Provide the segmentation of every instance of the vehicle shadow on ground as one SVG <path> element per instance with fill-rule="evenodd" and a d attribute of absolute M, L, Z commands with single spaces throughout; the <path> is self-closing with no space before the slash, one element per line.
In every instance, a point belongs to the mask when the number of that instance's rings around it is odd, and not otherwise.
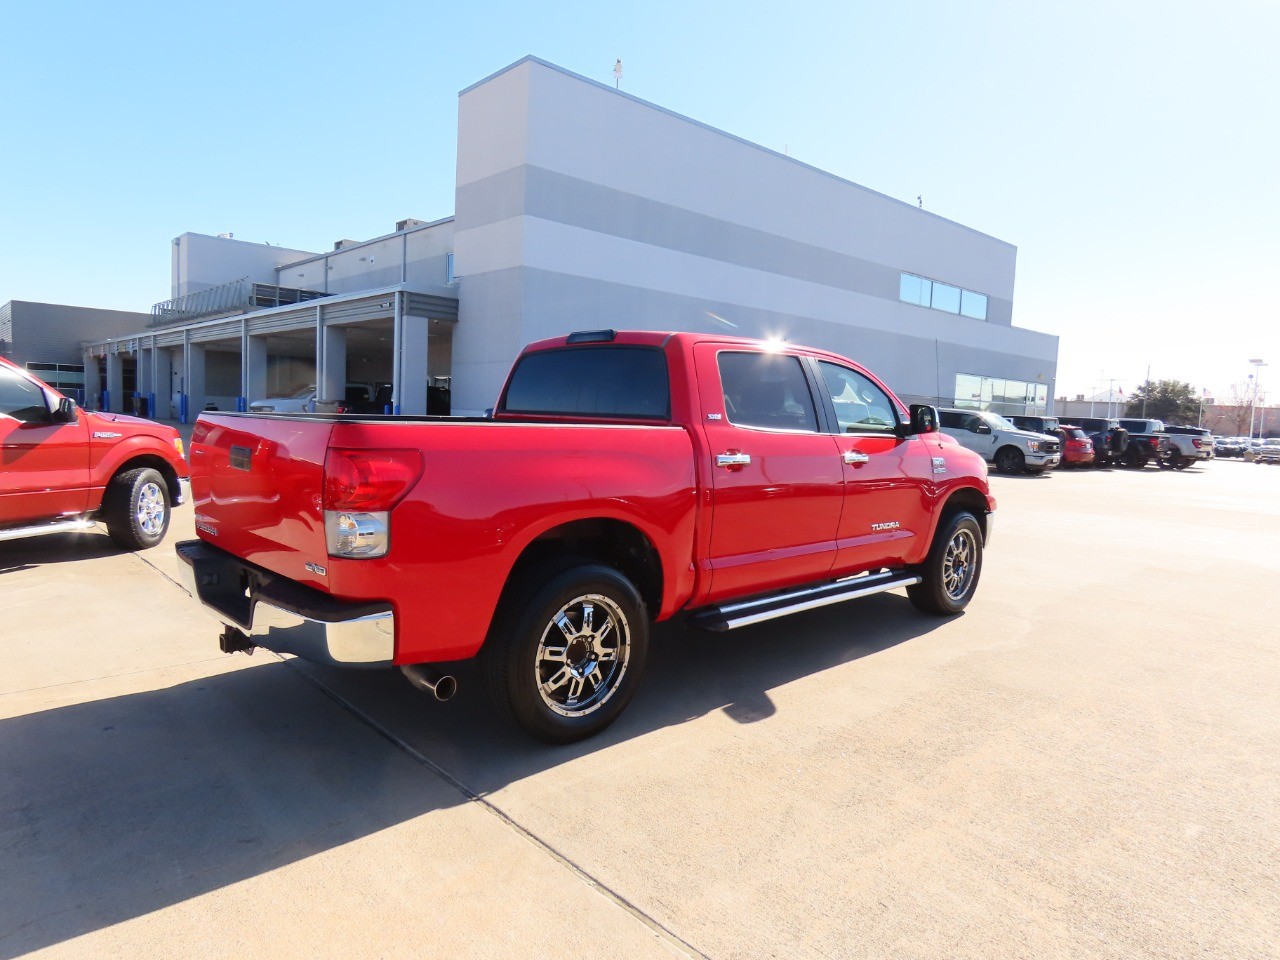
<path fill-rule="evenodd" d="M 637 696 L 617 722 L 600 734 L 582 743 L 553 747 L 536 742 L 496 716 L 485 696 L 475 662 L 455 664 L 460 693 L 447 704 L 439 704 L 395 674 L 345 671 L 292 660 L 289 667 L 302 672 L 444 769 L 479 797 L 544 770 L 631 739 L 720 710 L 739 723 L 750 724 L 775 715 L 777 708 L 768 691 L 924 636 L 947 621 L 917 612 L 904 597 L 885 594 L 722 634 L 707 633 L 678 623 L 658 625 L 652 640 L 649 662 Z"/>
<path fill-rule="evenodd" d="M 47 564 L 72 562 L 115 555 L 125 552 L 104 533 L 97 531 L 49 534 L 27 539 L 10 541 L 7 550 L 0 549 L 0 574 Z"/>
<path fill-rule="evenodd" d="M 679 625 L 658 627 L 641 691 L 619 721 L 595 739 L 564 747 L 544 746 L 497 718 L 483 696 L 473 665 L 458 671 L 462 692 L 446 705 L 412 688 L 398 672 L 330 670 L 296 660 L 274 660 L 172 687 L 55 708 L 0 721 L 0 852 L 0 958 L 14 957 L 123 922 L 257 876 L 415 818 L 454 806 L 564 763 L 718 710 L 746 725 L 776 713 L 770 690 L 924 636 L 946 622 L 917 613 L 902 597 L 883 595 L 718 636 Z M 447 776 L 422 765 L 415 752 Z"/>
<path fill-rule="evenodd" d="M 435 777 L 303 683 L 286 664 L 277 661 L 162 689 L 58 708 L 0 720 L 0 958 L 15 957 L 98 930 L 268 872 L 465 799 L 457 790 Z"/>

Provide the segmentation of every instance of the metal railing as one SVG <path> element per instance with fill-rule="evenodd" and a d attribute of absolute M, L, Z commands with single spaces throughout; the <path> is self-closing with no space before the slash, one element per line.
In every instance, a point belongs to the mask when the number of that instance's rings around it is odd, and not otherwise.
<path fill-rule="evenodd" d="M 322 292 L 253 282 L 246 277 L 152 305 L 149 328 L 224 316 L 233 316 L 267 308 L 301 303 L 328 296 Z"/>

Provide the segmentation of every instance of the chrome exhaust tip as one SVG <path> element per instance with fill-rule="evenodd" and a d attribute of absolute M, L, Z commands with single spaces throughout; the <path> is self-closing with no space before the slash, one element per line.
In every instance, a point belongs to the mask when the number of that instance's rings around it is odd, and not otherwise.
<path fill-rule="evenodd" d="M 457 682 L 455 677 L 432 670 L 428 665 L 418 664 L 400 666 L 401 671 L 413 686 L 419 689 L 431 693 L 438 702 L 445 702 L 452 698 L 457 692 Z"/>

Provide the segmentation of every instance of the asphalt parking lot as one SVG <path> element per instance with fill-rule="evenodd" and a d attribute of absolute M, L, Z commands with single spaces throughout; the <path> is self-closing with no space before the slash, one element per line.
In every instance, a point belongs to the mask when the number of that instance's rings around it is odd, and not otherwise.
<path fill-rule="evenodd" d="M 815 958 L 872 957 L 1278 957 L 1280 945 L 1280 468 L 1225 461 L 1183 471 L 1059 471 L 1043 478 L 992 478 L 1001 508 L 977 599 L 959 619 L 926 619 L 898 595 L 883 595 L 721 636 L 663 628 L 643 686 L 626 715 L 600 738 L 567 748 L 547 748 L 496 722 L 465 670 L 455 700 L 440 706 L 395 674 L 332 671 L 271 656 L 219 655 L 215 630 L 178 585 L 170 542 L 142 555 L 118 554 L 104 534 L 0 543 L 0 957 L 607 957 Z M 192 536 L 190 506 L 179 509 L 169 541 Z"/>

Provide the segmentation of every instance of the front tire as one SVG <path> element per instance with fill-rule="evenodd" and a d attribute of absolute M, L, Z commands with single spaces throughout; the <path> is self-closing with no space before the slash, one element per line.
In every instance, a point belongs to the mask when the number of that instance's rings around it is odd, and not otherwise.
<path fill-rule="evenodd" d="M 647 659 L 650 621 L 644 601 L 633 584 L 617 570 L 603 565 L 582 563 L 550 576 L 528 575 L 508 593 L 482 652 L 481 665 L 486 688 L 496 708 L 538 739 L 561 745 L 580 740 L 602 731 L 622 713 L 634 695 Z"/>
<path fill-rule="evenodd" d="M 171 517 L 171 508 L 167 483 L 159 472 L 150 468 L 138 468 L 115 475 L 109 483 L 104 496 L 103 519 L 112 540 L 125 550 L 136 551 L 154 547 L 162 541 L 168 529 Z"/>
<path fill-rule="evenodd" d="M 1025 455 L 1015 447 L 1005 447 L 998 451 L 995 458 L 995 464 L 998 471 L 1005 474 L 1016 475 L 1022 473 L 1025 467 Z"/>
<path fill-rule="evenodd" d="M 922 576 L 922 582 L 907 588 L 908 597 L 914 606 L 925 612 L 943 616 L 955 616 L 966 607 L 976 590 L 981 573 L 983 554 L 982 530 L 973 514 L 963 511 L 950 516 L 939 528 L 926 560 L 915 571 Z"/>

